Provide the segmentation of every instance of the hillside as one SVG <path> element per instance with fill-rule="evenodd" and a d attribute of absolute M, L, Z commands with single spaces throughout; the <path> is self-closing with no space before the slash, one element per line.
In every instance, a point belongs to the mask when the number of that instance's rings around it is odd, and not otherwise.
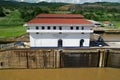
<path fill-rule="evenodd" d="M 54 13 L 54 11 L 68 11 L 72 13 L 73 13 L 77 14 L 76 13 L 84 15 L 86 18 L 101 21 L 109 20 L 120 21 L 120 3 L 116 3 L 104 2 L 88 3 L 80 4 L 76 4 L 60 3 L 50 3 L 46 2 L 34 3 L 18 2 L 14 1 L 7 1 L 1 0 L 0 3 L 0 16 L 4 16 L 17 9 L 20 13 L 21 14 L 21 18 L 25 20 L 23 21 L 27 21 L 36 16 L 37 14 L 42 13 Z"/>
<path fill-rule="evenodd" d="M 23 27 L 23 24 L 36 16 L 37 14 L 42 13 L 49 13 L 55 11 L 57 11 L 60 6 L 67 5 L 64 3 L 49 3 L 45 2 L 37 3 L 27 3 L 23 2 L 9 1 L 0 0 L 0 40 L 1 38 L 16 37 L 26 33 L 26 27 Z"/>
<path fill-rule="evenodd" d="M 102 2 L 101 3 L 97 2 L 95 3 L 90 3 L 80 4 L 82 5 L 78 4 L 76 5 L 71 8 L 71 11 L 73 11 L 73 13 L 78 13 L 83 14 L 86 18 L 100 21 L 106 21 L 104 20 L 115 21 L 120 21 L 120 3 L 116 3 Z"/>
<path fill-rule="evenodd" d="M 50 3 L 46 2 L 34 3 L 18 2 L 14 1 L 8 1 L 0 0 L 0 38 L 9 37 L 15 37 L 25 33 L 26 32 L 26 28 L 24 27 L 22 27 L 24 23 L 35 17 L 37 14 L 42 13 L 69 13 L 80 14 L 84 15 L 87 19 L 91 19 L 99 21 L 113 21 L 115 22 L 115 26 L 120 27 L 120 3 L 112 3 L 106 2 L 98 3 L 100 2 L 92 3 L 77 4 L 59 3 Z"/>

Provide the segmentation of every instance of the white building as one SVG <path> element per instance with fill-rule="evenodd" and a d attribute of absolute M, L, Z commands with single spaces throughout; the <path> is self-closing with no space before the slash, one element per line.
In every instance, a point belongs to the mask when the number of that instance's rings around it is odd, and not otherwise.
<path fill-rule="evenodd" d="M 51 47 L 55 48 L 57 47 L 74 48 L 85 47 L 89 47 L 90 43 L 90 33 L 93 33 L 92 27 L 95 25 L 89 21 L 85 19 L 84 18 L 82 15 L 78 14 L 39 14 L 37 17 L 31 20 L 26 24 L 28 24 L 28 28 L 27 32 L 29 32 L 30 38 L 30 47 L 37 48 L 35 47 L 42 48 L 53 48 Z"/>

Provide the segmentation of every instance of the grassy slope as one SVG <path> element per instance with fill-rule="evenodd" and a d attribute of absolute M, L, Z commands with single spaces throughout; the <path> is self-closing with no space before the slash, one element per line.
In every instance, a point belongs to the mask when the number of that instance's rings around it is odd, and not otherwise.
<path fill-rule="evenodd" d="M 22 27 L 22 26 L 24 23 L 22 19 L 20 17 L 20 13 L 16 10 L 10 13 L 10 14 L 5 17 L 0 18 L 0 38 L 14 37 L 18 36 L 25 33 L 26 31 L 26 27 Z"/>
<path fill-rule="evenodd" d="M 104 24 L 104 21 L 98 21 L 105 27 L 103 28 L 112 29 L 120 30 L 120 21 L 110 21 L 113 25 L 113 27 L 109 26 L 104 26 L 103 22 Z"/>
<path fill-rule="evenodd" d="M 21 26 L 14 26 L 11 28 L 10 26 L 9 28 L 7 27 L 3 28 L 2 26 L 0 26 L 0 38 L 14 37 L 24 34 L 26 32 L 26 28 Z M 2 30 L 1 28 L 2 27 Z"/>
<path fill-rule="evenodd" d="M 113 23 L 115 27 L 120 29 L 120 21 L 112 21 L 112 23 Z"/>
<path fill-rule="evenodd" d="M 120 30 L 120 21 L 112 21 L 112 22 L 114 26 L 112 29 L 115 29 Z"/>

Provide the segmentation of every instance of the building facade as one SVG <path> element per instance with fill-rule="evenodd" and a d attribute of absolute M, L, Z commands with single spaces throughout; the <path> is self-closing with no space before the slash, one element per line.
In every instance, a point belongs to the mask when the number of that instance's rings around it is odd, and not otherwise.
<path fill-rule="evenodd" d="M 60 47 L 71 48 L 88 47 L 90 46 L 90 33 L 93 33 L 92 27 L 94 26 L 93 23 L 92 23 L 84 18 L 82 15 L 78 14 L 40 14 L 35 18 L 31 20 L 26 24 L 28 24 L 28 28 L 27 32 L 29 33 L 30 39 L 30 47 L 35 48 L 55 48 Z"/>

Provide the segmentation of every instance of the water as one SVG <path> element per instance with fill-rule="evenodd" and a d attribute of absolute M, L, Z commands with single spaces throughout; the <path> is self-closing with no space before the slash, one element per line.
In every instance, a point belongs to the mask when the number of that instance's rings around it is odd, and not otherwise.
<path fill-rule="evenodd" d="M 59 69 L 19 69 L 15 70 L 17 69 L 7 70 L 0 70 L 0 80 L 120 80 L 120 69 L 116 68 L 63 68 Z"/>

